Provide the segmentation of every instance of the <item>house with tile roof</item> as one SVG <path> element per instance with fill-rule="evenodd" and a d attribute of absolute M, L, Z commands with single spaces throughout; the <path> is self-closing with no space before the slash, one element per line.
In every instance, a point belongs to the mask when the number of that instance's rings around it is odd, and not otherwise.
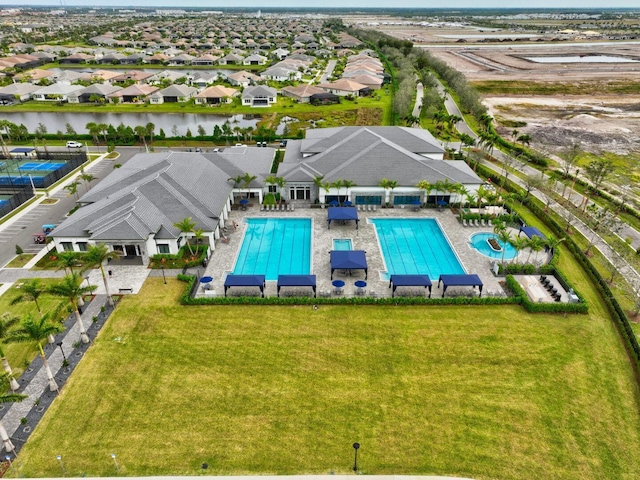
<path fill-rule="evenodd" d="M 277 99 L 277 92 L 275 88 L 259 85 L 258 86 L 246 87 L 242 93 L 242 105 L 254 107 L 268 107 L 276 103 Z"/>
<path fill-rule="evenodd" d="M 233 98 L 239 95 L 239 91 L 233 88 L 216 85 L 217 86 L 212 86 L 205 89 L 201 92 L 195 95 L 195 104 L 216 105 L 226 103 L 231 103 Z"/>
<path fill-rule="evenodd" d="M 149 98 L 151 104 L 186 102 L 198 93 L 198 89 L 187 85 L 172 85 L 150 95 Z"/>
<path fill-rule="evenodd" d="M 291 201 L 309 202 L 318 198 L 321 203 L 327 203 L 333 200 L 350 200 L 355 204 L 374 205 L 404 205 L 419 201 L 423 203 L 435 203 L 436 195 L 438 199 L 449 202 L 458 201 L 457 193 L 432 191 L 427 194 L 416 186 L 422 179 L 433 185 L 445 181 L 450 184 L 461 184 L 470 192 L 476 191 L 483 182 L 464 161 L 443 160 L 444 150 L 438 141 L 426 130 L 403 127 L 338 127 L 308 130 L 305 140 L 289 140 L 284 159 L 277 172 L 286 180 L 288 190 L 283 197 Z M 316 186 L 314 180 L 321 176 L 323 182 L 335 183 L 339 180 L 355 182 L 352 187 L 331 187 L 328 192 Z M 380 183 L 383 178 L 396 181 L 397 185 L 392 192 L 381 187 Z"/>

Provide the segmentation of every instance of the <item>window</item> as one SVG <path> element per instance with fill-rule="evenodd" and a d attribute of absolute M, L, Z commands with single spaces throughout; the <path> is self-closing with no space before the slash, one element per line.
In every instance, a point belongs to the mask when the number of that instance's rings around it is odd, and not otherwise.
<path fill-rule="evenodd" d="M 420 202 L 420 196 L 418 195 L 398 195 L 393 197 L 393 204 L 396 205 L 409 205 L 414 204 L 412 203 L 416 201 Z"/>
<path fill-rule="evenodd" d="M 87 250 L 87 242 L 77 242 L 77 246 L 79 251 L 82 252 L 86 252 Z"/>
<path fill-rule="evenodd" d="M 60 244 L 62 247 L 64 251 L 73 251 L 73 243 L 71 242 L 61 242 Z"/>
<path fill-rule="evenodd" d="M 276 193 L 277 191 L 277 186 L 275 185 L 270 185 L 268 188 L 268 192 L 271 193 Z"/>
<path fill-rule="evenodd" d="M 168 254 L 170 253 L 170 249 L 168 244 L 157 244 L 157 249 L 159 254 Z"/>
<path fill-rule="evenodd" d="M 289 196 L 291 200 L 311 200 L 311 186 L 291 186 L 290 189 Z"/>
<path fill-rule="evenodd" d="M 370 195 L 359 195 L 357 196 L 356 197 L 356 205 L 381 205 L 382 203 L 382 196 Z"/>

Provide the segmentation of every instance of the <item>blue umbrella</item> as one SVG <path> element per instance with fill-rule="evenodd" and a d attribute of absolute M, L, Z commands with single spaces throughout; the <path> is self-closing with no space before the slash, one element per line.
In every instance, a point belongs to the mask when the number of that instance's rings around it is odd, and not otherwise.
<path fill-rule="evenodd" d="M 346 206 L 352 206 L 352 202 L 347 200 L 348 201 L 343 202 L 343 205 Z"/>
<path fill-rule="evenodd" d="M 246 205 L 250 202 L 246 199 L 241 199 L 239 203 L 242 205 Z"/>

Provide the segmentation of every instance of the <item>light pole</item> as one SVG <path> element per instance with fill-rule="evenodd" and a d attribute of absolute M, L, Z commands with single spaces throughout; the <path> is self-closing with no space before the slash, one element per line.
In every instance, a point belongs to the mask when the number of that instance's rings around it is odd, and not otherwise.
<path fill-rule="evenodd" d="M 360 444 L 356 442 L 356 443 L 353 444 L 354 452 L 354 462 L 353 471 L 356 472 L 358 471 L 357 461 L 357 457 L 358 449 L 360 448 Z"/>
<path fill-rule="evenodd" d="M 55 344 L 60 348 L 64 361 L 67 362 L 67 360 L 64 351 L 62 347 L 63 343 L 62 341 L 58 342 Z"/>
<path fill-rule="evenodd" d="M 9 463 L 10 467 L 14 472 L 16 474 L 16 478 L 18 476 L 17 473 L 17 472 L 12 462 L 10 455 L 6 455 L 5 458 Z"/>
<path fill-rule="evenodd" d="M 115 453 L 112 453 L 111 456 L 114 462 L 114 464 L 117 472 L 118 470 L 119 472 L 119 466 L 117 462 L 116 455 Z"/>
<path fill-rule="evenodd" d="M 163 279 L 165 286 L 167 283 L 165 273 L 165 269 L 163 264 L 161 268 L 162 272 Z"/>
<path fill-rule="evenodd" d="M 63 476 L 66 475 L 66 470 L 63 463 L 61 455 L 56 455 L 56 459 L 57 459 L 60 465 L 60 466 Z"/>

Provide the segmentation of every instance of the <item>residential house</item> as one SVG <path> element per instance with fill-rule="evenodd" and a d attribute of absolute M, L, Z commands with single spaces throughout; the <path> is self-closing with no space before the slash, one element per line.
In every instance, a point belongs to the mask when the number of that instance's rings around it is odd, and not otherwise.
<path fill-rule="evenodd" d="M 107 96 L 111 102 L 116 103 L 118 102 L 123 103 L 142 103 L 150 95 L 159 90 L 159 88 L 157 87 L 145 84 L 134 84 Z"/>
<path fill-rule="evenodd" d="M 150 103 L 155 104 L 169 103 L 186 102 L 198 92 L 197 88 L 186 85 L 171 85 L 171 86 L 153 93 L 149 97 Z"/>
<path fill-rule="evenodd" d="M 218 85 L 207 88 L 201 92 L 195 95 L 195 103 L 199 104 L 214 105 L 225 103 L 231 103 L 233 98 L 239 95 L 239 91 L 235 89 Z"/>
<path fill-rule="evenodd" d="M 229 53 L 218 60 L 219 65 L 241 65 L 244 59 L 241 55 L 238 55 L 233 53 Z"/>
<path fill-rule="evenodd" d="M 242 60 L 243 65 L 265 65 L 267 61 L 267 57 L 262 56 L 260 55 L 254 54 L 246 57 Z"/>
<path fill-rule="evenodd" d="M 232 85 L 241 86 L 245 88 L 250 85 L 262 82 L 263 80 L 260 76 L 244 71 L 240 71 L 228 75 L 227 78 Z"/>
<path fill-rule="evenodd" d="M 281 89 L 281 95 L 292 98 L 301 103 L 310 103 L 310 99 L 312 95 L 322 93 L 326 93 L 324 89 L 311 85 L 305 83 L 298 86 L 288 86 Z"/>
<path fill-rule="evenodd" d="M 276 103 L 277 99 L 277 93 L 276 89 L 267 86 L 259 85 L 260 86 L 246 87 L 242 93 L 242 105 L 254 107 L 268 107 Z"/>
<path fill-rule="evenodd" d="M 15 83 L 0 88 L 0 102 L 5 103 L 12 103 L 15 101 L 27 101 L 31 99 L 34 92 L 42 88 L 42 87 L 28 83 Z"/>
<path fill-rule="evenodd" d="M 139 70 L 132 70 L 123 73 L 113 78 L 112 77 L 112 82 L 124 82 L 132 80 L 137 83 L 146 83 L 148 79 L 152 77 L 154 74 L 146 72 Z"/>
<path fill-rule="evenodd" d="M 65 102 L 68 100 L 68 96 L 81 90 L 84 90 L 85 86 L 75 85 L 70 85 L 57 83 L 52 85 L 40 88 L 32 93 L 32 99 L 40 101 L 54 101 Z"/>
<path fill-rule="evenodd" d="M 85 103 L 92 102 L 105 103 L 109 100 L 106 98 L 110 95 L 122 90 L 122 87 L 110 85 L 111 84 L 94 84 L 76 92 L 74 92 L 68 95 L 68 103 Z"/>
<path fill-rule="evenodd" d="M 198 57 L 196 57 L 192 60 L 191 64 L 194 66 L 212 66 L 216 64 L 219 58 L 219 57 L 209 54 L 205 54 Z"/>
<path fill-rule="evenodd" d="M 365 96 L 371 93 L 371 89 L 365 85 L 353 81 L 348 79 L 339 79 L 338 81 L 319 84 L 318 87 L 321 88 L 327 92 L 342 96 L 352 95 L 353 96 Z"/>

